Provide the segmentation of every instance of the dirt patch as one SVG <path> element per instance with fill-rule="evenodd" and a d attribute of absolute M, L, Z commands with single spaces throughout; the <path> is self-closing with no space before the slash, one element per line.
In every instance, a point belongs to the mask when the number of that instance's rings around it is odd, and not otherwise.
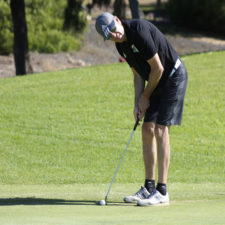
<path fill-rule="evenodd" d="M 215 45 L 224 46 L 225 44 L 225 40 L 221 40 L 213 38 L 201 37 L 195 37 L 197 38 L 192 38 L 193 41 L 201 42 Z"/>
<path fill-rule="evenodd" d="M 118 54 L 113 42 L 107 41 L 105 43 L 95 30 L 94 25 L 94 21 L 90 21 L 89 30 L 86 34 L 84 46 L 80 51 L 76 52 L 50 54 L 30 53 L 34 73 L 49 71 L 53 71 L 86 66 L 95 65 L 118 62 L 119 58 L 119 54 Z M 177 51 L 179 55 L 191 54 L 201 52 L 212 51 L 225 50 L 225 40 L 221 40 L 209 37 L 202 37 L 198 35 L 194 36 L 186 35 L 166 35 L 167 38 Z M 6 77 L 15 76 L 15 70 L 13 54 L 9 56 L 0 56 L 0 78 Z"/>

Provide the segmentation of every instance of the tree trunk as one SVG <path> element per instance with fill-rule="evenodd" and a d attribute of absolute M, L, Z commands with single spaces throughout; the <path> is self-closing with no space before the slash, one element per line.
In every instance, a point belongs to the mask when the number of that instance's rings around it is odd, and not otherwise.
<path fill-rule="evenodd" d="M 156 7 L 157 10 L 160 10 L 161 8 L 161 0 L 157 0 Z"/>
<path fill-rule="evenodd" d="M 14 56 L 16 71 L 16 75 L 24 75 L 27 73 L 31 73 L 33 72 L 32 67 L 30 61 L 28 46 L 27 27 L 25 13 L 25 7 L 24 0 L 19 0 L 21 1 L 15 0 L 11 0 L 10 3 L 12 18 L 13 22 L 14 38 Z"/>
<path fill-rule="evenodd" d="M 125 0 L 115 0 L 114 5 L 114 10 L 113 14 L 115 15 L 120 19 L 125 19 L 126 17 L 126 5 Z"/>
<path fill-rule="evenodd" d="M 67 0 L 67 6 L 64 13 L 64 24 L 63 26 L 64 30 L 72 30 L 76 32 L 78 31 L 79 32 L 83 31 L 86 25 L 86 21 L 81 19 L 80 14 L 80 13 L 82 10 L 82 6 L 83 0 Z"/>
<path fill-rule="evenodd" d="M 130 10 L 131 8 L 132 18 L 135 19 L 139 19 L 140 18 L 139 13 L 139 4 L 138 0 L 129 0 Z"/>

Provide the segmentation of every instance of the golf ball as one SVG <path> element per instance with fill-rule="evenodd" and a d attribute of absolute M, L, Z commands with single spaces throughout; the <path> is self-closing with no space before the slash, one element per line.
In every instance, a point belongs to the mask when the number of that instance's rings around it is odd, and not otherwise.
<path fill-rule="evenodd" d="M 99 203 L 99 205 L 105 205 L 106 204 L 105 200 L 101 200 Z"/>

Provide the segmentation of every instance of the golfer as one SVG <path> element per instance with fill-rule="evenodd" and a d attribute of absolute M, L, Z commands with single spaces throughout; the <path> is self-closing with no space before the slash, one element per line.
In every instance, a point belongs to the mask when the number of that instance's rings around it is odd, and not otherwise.
<path fill-rule="evenodd" d="M 98 17 L 95 24 L 97 32 L 106 40 L 110 40 L 114 42 L 120 55 L 125 58 L 131 69 L 134 75 L 134 88 L 135 92 L 134 109 L 134 118 L 140 120 L 144 119 L 142 130 L 143 154 L 145 170 L 145 181 L 144 185 L 136 194 L 124 197 L 124 201 L 128 203 L 137 203 L 138 206 L 144 206 L 165 204 L 169 204 L 169 196 L 167 190 L 167 179 L 170 160 L 170 142 L 169 133 L 171 125 L 179 125 L 181 124 L 185 93 L 187 85 L 187 72 L 185 66 L 174 49 L 162 33 L 149 21 L 136 19 L 132 20 L 121 20 L 106 11 Z M 155 172 L 157 159 L 158 161 L 158 177 L 157 184 L 155 187 Z"/>

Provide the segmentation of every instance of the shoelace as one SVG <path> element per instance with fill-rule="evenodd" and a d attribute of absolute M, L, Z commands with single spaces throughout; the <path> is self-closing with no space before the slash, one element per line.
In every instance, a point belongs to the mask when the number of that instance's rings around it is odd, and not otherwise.
<path fill-rule="evenodd" d="M 150 195 L 146 198 L 150 199 L 156 192 L 156 190 L 154 190 L 154 191 L 150 193 Z"/>
<path fill-rule="evenodd" d="M 140 187 L 142 188 L 137 192 L 136 191 L 135 196 L 142 197 L 143 192 L 144 193 L 143 189 L 144 191 L 144 187 Z"/>

